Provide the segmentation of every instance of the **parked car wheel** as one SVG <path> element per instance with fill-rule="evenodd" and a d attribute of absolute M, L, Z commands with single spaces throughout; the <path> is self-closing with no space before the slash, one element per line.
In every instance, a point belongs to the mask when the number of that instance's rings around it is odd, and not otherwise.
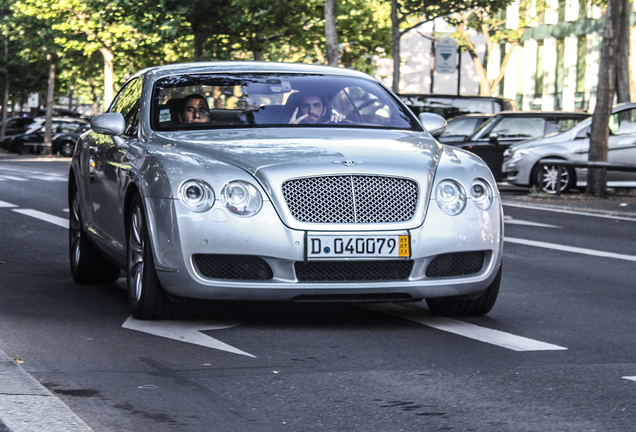
<path fill-rule="evenodd" d="M 138 319 L 161 319 L 180 318 L 186 316 L 188 311 L 188 304 L 174 303 L 162 286 L 157 276 L 148 232 L 147 223 L 139 195 L 135 195 L 132 199 L 128 221 L 127 261 L 128 267 L 127 283 L 129 303 L 134 317 Z"/>
<path fill-rule="evenodd" d="M 61 143 L 58 151 L 61 156 L 66 157 L 72 157 L 74 151 L 75 145 L 76 144 L 70 141 L 66 141 L 62 143 Z"/>
<path fill-rule="evenodd" d="M 487 314 L 493 307 L 497 299 L 501 281 L 502 271 L 501 263 L 498 272 L 494 280 L 488 288 L 477 295 L 433 298 L 427 298 L 426 301 L 428 307 L 432 314 L 446 316 L 479 316 Z"/>
<path fill-rule="evenodd" d="M 566 192 L 574 185 L 574 171 L 570 168 L 557 165 L 537 165 L 534 172 L 535 185 L 540 191 L 551 194 L 556 194 L 558 186 L 557 185 L 560 178 L 560 188 L 559 192 Z"/>
<path fill-rule="evenodd" d="M 26 142 L 22 141 L 19 142 L 15 144 L 16 153 L 20 155 L 25 155 L 29 153 L 29 150 L 27 146 L 26 147 Z"/>
<path fill-rule="evenodd" d="M 97 283 L 114 283 L 118 278 L 121 270 L 116 266 L 102 257 L 92 246 L 89 242 L 84 233 L 81 222 L 81 217 L 79 205 L 79 192 L 74 184 L 71 190 L 69 208 L 70 208 L 69 225 L 69 246 L 71 270 L 74 281 L 81 284 Z"/>

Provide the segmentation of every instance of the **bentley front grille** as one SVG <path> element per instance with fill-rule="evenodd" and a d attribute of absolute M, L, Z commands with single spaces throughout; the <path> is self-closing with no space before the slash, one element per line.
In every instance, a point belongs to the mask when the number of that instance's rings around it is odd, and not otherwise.
<path fill-rule="evenodd" d="M 411 273 L 413 266 L 413 260 L 398 260 L 394 261 L 386 260 L 375 260 L 371 261 L 327 261 L 295 262 L 295 270 L 297 279 L 301 282 L 333 282 L 388 281 L 396 281 L 407 280 Z"/>
<path fill-rule="evenodd" d="M 482 269 L 486 255 L 485 251 L 475 251 L 473 252 L 465 252 L 451 253 L 439 255 L 432 260 L 426 271 L 426 276 L 431 278 L 444 277 L 451 277 L 464 276 L 477 273 Z"/>
<path fill-rule="evenodd" d="M 282 186 L 283 194 L 288 207 L 295 219 L 301 222 L 312 223 L 357 223 L 362 224 L 403 222 L 413 219 L 418 201 L 418 184 L 413 180 L 403 178 L 359 175 L 348 175 L 346 176 L 330 176 L 302 178 L 285 181 Z"/>
<path fill-rule="evenodd" d="M 271 268 L 264 260 L 259 257 L 252 256 L 230 255 L 194 254 L 193 260 L 199 272 L 205 277 L 213 279 L 238 280 L 268 280 L 273 278 L 273 273 Z"/>

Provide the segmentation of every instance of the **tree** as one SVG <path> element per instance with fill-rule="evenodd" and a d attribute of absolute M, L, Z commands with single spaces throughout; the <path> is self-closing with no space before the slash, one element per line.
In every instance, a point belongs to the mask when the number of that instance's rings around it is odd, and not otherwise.
<path fill-rule="evenodd" d="M 495 10 L 501 9 L 513 1 L 511 0 L 467 0 L 463 1 L 447 0 L 390 0 L 391 4 L 391 51 L 393 59 L 393 73 L 392 88 L 394 92 L 399 92 L 400 68 L 400 38 L 409 31 L 436 18 L 446 16 L 460 11 L 473 9 L 479 7 L 489 7 Z"/>
<path fill-rule="evenodd" d="M 337 15 L 336 0 L 325 0 L 325 35 L 326 43 L 327 61 L 328 65 L 336 67 L 338 66 L 338 37 L 336 19 Z"/>
<path fill-rule="evenodd" d="M 515 27 L 509 29 L 508 20 L 500 15 L 505 15 L 505 9 L 501 9 L 503 4 L 492 3 L 488 5 L 456 13 L 448 17 L 447 21 L 455 27 L 455 31 L 452 36 L 458 43 L 458 47 L 469 53 L 480 81 L 480 96 L 491 96 L 504 76 L 506 68 L 515 49 L 519 44 L 525 32 L 526 27 L 537 20 L 544 13 L 547 6 L 545 0 L 521 0 L 518 4 L 518 21 Z M 487 58 L 492 58 L 494 52 L 503 42 L 508 44 L 507 51 L 502 59 L 498 74 L 495 78 L 488 78 L 487 68 L 479 57 L 476 47 L 468 34 L 468 29 L 472 29 L 483 35 L 485 39 Z"/>
<path fill-rule="evenodd" d="M 609 118 L 616 89 L 616 79 L 618 40 L 621 33 L 621 17 L 624 0 L 608 0 L 608 4 L 603 32 L 599 67 L 597 91 L 597 100 L 593 114 L 590 135 L 590 143 L 588 161 L 607 161 L 608 152 Z M 603 198 L 607 197 L 606 185 L 600 169 L 588 169 L 586 193 Z"/>

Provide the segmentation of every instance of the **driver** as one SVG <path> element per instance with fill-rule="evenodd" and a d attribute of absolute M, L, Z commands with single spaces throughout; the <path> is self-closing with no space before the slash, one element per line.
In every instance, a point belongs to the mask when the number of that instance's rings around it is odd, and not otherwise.
<path fill-rule="evenodd" d="M 332 122 L 337 123 L 341 122 L 346 117 L 330 109 L 325 97 L 314 94 L 306 94 L 302 99 L 299 105 L 294 111 L 289 124 L 315 124 Z"/>
<path fill-rule="evenodd" d="M 192 94 L 185 97 L 183 101 L 183 105 L 178 115 L 180 121 L 185 124 L 209 122 L 209 106 L 207 100 L 204 96 L 197 94 Z"/>

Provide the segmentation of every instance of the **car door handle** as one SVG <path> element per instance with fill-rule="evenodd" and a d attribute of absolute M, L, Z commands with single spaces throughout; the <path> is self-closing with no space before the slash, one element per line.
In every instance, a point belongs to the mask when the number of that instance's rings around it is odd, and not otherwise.
<path fill-rule="evenodd" d="M 88 149 L 90 152 L 95 153 L 98 151 L 98 147 L 96 146 L 89 146 Z"/>

